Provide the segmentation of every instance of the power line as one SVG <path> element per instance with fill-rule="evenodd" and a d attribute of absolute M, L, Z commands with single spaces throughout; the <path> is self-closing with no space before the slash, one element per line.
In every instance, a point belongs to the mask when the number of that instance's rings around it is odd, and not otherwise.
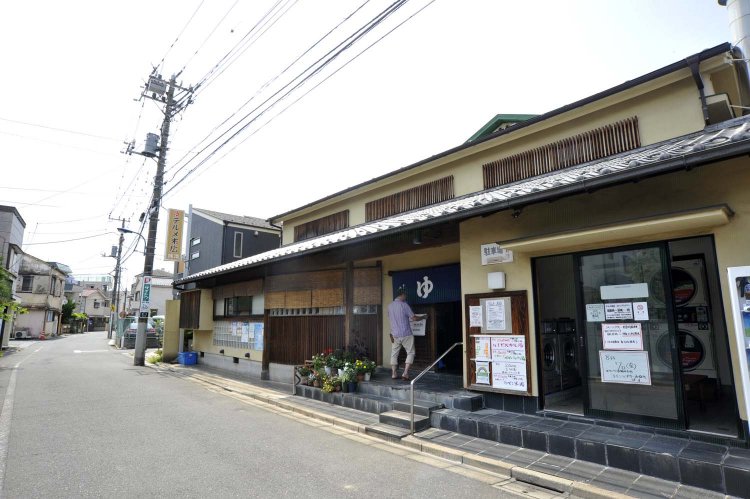
<path fill-rule="evenodd" d="M 201 173 L 206 171 L 227 156 L 243 143 L 258 132 L 291 107 L 330 78 L 366 52 L 371 48 L 404 24 L 420 13 L 436 0 L 431 0 L 426 4 L 400 23 L 384 34 L 344 64 L 308 90 L 275 115 L 260 127 L 244 138 L 227 152 L 218 158 Z M 166 192 L 164 196 L 168 194 L 182 182 L 187 175 Z"/>
<path fill-rule="evenodd" d="M 218 28 L 224 21 L 231 12 L 236 6 L 239 2 L 239 0 L 235 0 L 235 1 L 220 20 L 216 24 L 192 55 L 185 63 L 178 73 L 182 73 L 193 59 L 205 45 L 208 41 L 214 34 Z"/>
<path fill-rule="evenodd" d="M 0 116 L 0 121 L 2 121 L 24 125 L 39 128 L 84 136 L 103 140 L 116 141 L 120 140 L 115 138 L 99 135 L 68 129 L 33 123 L 1 117 Z"/>
<path fill-rule="evenodd" d="M 197 96 L 199 88 L 210 84 L 209 79 L 216 80 L 212 76 L 229 58 L 234 57 L 243 45 L 249 44 L 247 47 L 242 49 L 242 53 L 266 32 L 265 31 L 254 40 L 251 38 L 258 29 L 267 23 L 269 16 L 275 15 L 277 7 L 284 1 L 288 4 L 290 0 L 277 0 L 273 6 L 263 15 L 237 43 L 234 47 L 227 52 L 195 85 L 196 95 Z M 226 63 L 226 67 L 232 64 L 236 59 Z M 287 4 L 281 7 L 282 8 Z"/>
<path fill-rule="evenodd" d="M 241 124 L 243 125 L 220 144 L 164 193 L 166 195 L 179 185 L 192 173 L 205 163 L 232 140 L 285 98 L 317 74 L 340 55 L 404 5 L 409 0 L 397 0 L 323 56 L 310 65 L 293 79 L 282 87 L 229 128 L 208 144 L 174 172 L 170 180 L 174 179 L 177 174 L 211 146 L 228 134 L 236 127 Z M 247 122 L 243 124 L 241 123 L 291 85 L 293 86 L 273 102 Z M 294 81 L 302 79 L 295 84 Z"/>
<path fill-rule="evenodd" d="M 370 0 L 366 0 L 361 5 L 354 10 L 303 52 L 279 73 L 267 81 L 257 90 L 255 94 L 219 124 L 215 126 L 207 135 L 176 162 L 173 167 L 167 170 L 167 172 L 171 171 L 199 146 L 211 137 L 211 135 L 228 122 L 269 86 L 282 76 L 298 62 L 353 16 L 357 14 Z M 173 180 L 176 174 L 179 170 L 172 175 L 170 181 Z M 204 150 L 203 148 L 198 154 Z"/>
<path fill-rule="evenodd" d="M 24 243 L 23 246 L 37 245 L 52 244 L 62 243 L 75 241 L 88 239 L 100 237 L 113 234 L 112 232 L 107 232 L 101 234 L 90 236 L 83 237 L 64 240 L 52 241 L 44 242 L 28 243 Z"/>
<path fill-rule="evenodd" d="M 191 23 L 195 16 L 202 6 L 205 0 L 201 0 L 201 1 L 179 33 L 175 39 L 169 47 L 157 66 L 157 68 L 161 67 L 165 60 L 168 55 L 178 41 L 180 37 Z"/>

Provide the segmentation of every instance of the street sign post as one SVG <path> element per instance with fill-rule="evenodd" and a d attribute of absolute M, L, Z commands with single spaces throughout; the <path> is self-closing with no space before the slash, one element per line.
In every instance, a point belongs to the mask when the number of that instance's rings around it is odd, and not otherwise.
<path fill-rule="evenodd" d="M 140 317 L 148 317 L 150 309 L 150 296 L 152 276 L 144 276 L 141 294 L 140 313 Z"/>

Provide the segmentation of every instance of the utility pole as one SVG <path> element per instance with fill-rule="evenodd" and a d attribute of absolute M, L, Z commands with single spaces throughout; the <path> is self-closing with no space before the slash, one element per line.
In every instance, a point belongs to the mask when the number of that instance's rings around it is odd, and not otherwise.
<path fill-rule="evenodd" d="M 157 75 L 152 75 L 144 93 L 152 90 L 152 97 L 156 99 L 157 92 L 153 92 L 153 90 L 167 85 L 164 115 L 161 130 L 160 145 L 153 191 L 152 203 L 148 210 L 149 222 L 148 234 L 145 251 L 144 269 L 142 275 L 141 303 L 135 344 L 134 361 L 135 366 L 145 366 L 146 333 L 150 309 L 151 280 L 153 272 L 153 266 L 160 206 L 161 201 L 164 172 L 166 161 L 171 120 L 176 113 L 180 111 L 192 101 L 189 95 L 184 99 L 180 99 L 183 104 L 178 105 L 175 100 L 175 90 L 179 89 L 191 94 L 193 89 L 185 89 L 175 83 L 176 75 L 172 76 L 168 84 Z"/>
<path fill-rule="evenodd" d="M 116 259 L 115 276 L 113 292 L 114 301 L 114 314 L 111 314 L 110 326 L 108 334 L 108 339 L 112 339 L 113 333 L 114 325 L 118 317 L 119 309 L 119 290 L 121 271 L 121 265 L 122 249 L 124 241 L 124 233 L 120 232 L 118 248 Z M 123 229 L 127 220 L 123 218 L 113 219 L 121 221 L 121 226 Z"/>

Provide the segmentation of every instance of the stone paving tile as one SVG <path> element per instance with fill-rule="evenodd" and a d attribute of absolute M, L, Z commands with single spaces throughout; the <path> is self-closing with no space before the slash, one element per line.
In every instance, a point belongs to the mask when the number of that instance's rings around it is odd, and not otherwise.
<path fill-rule="evenodd" d="M 559 473 L 575 461 L 575 459 L 567 457 L 550 454 L 546 454 L 529 467 L 532 469 L 555 475 Z"/>
<path fill-rule="evenodd" d="M 610 490 L 624 494 L 634 483 L 640 476 L 639 474 L 610 467 L 603 471 L 590 482 L 591 484 Z"/>
<path fill-rule="evenodd" d="M 680 485 L 676 493 L 676 497 L 687 499 L 722 499 L 726 497 L 725 494 L 704 489 L 685 485 Z"/>
<path fill-rule="evenodd" d="M 641 475 L 628 490 L 626 494 L 636 497 L 672 497 L 676 494 L 679 484 L 653 477 Z"/>
<path fill-rule="evenodd" d="M 523 467 L 527 467 L 542 458 L 545 454 L 541 452 L 530 449 L 526 449 L 522 448 L 504 458 L 504 461 Z"/>
<path fill-rule="evenodd" d="M 590 482 L 593 479 L 606 469 L 606 467 L 595 463 L 580 461 L 575 461 L 558 473 L 557 476 L 576 481 Z"/>
<path fill-rule="evenodd" d="M 477 453 L 481 452 L 484 450 L 495 446 L 496 442 L 492 442 L 481 439 L 473 439 L 467 442 L 466 442 L 460 446 L 460 449 L 465 451 Z"/>
<path fill-rule="evenodd" d="M 486 449 L 481 452 L 480 455 L 485 455 L 489 457 L 498 459 L 503 460 L 508 456 L 514 452 L 518 451 L 518 448 L 511 448 L 502 444 L 498 444 L 494 446 Z"/>

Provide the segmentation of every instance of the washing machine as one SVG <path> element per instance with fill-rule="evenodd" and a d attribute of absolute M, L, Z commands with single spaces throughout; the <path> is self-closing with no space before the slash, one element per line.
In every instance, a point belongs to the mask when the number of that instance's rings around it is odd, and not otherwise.
<path fill-rule="evenodd" d="M 575 323 L 573 319 L 560 319 L 557 324 L 558 342 L 558 359 L 561 375 L 561 387 L 563 390 L 579 386 L 581 382 L 579 371 L 578 350 L 578 344 Z"/>
<path fill-rule="evenodd" d="M 689 307 L 708 306 L 710 302 L 706 282 L 705 263 L 703 257 L 694 257 L 696 258 L 682 259 L 673 261 L 671 270 L 671 274 L 673 287 L 673 296 L 674 302 L 677 307 Z"/>
<path fill-rule="evenodd" d="M 679 345 L 679 352 L 683 373 L 704 375 L 712 379 L 717 379 L 717 374 L 712 333 L 710 329 L 701 329 L 698 323 L 684 323 L 678 325 L 677 333 Z M 671 351 L 669 341 L 669 335 L 665 333 L 659 336 L 656 342 L 656 359 L 661 365 L 671 369 L 672 365 Z"/>
<path fill-rule="evenodd" d="M 541 354 L 542 372 L 544 395 L 561 391 L 561 380 L 559 360 L 559 356 L 558 337 L 556 327 L 556 321 L 542 321 L 541 326 Z"/>

